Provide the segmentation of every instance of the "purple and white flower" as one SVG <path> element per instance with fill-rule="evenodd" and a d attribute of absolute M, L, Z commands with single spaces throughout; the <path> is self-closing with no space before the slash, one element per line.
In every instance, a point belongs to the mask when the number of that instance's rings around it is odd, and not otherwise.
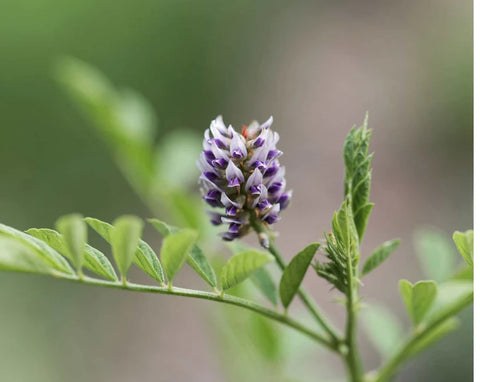
<path fill-rule="evenodd" d="M 222 238 L 229 241 L 242 236 L 248 232 L 251 226 L 251 219 L 257 219 L 265 224 L 273 224 L 279 220 L 279 213 L 288 206 L 292 194 L 291 190 L 286 193 L 285 168 L 280 165 L 278 159 L 283 153 L 276 148 L 280 136 L 270 128 L 274 119 L 271 117 L 261 125 L 256 120 L 248 126 L 244 126 L 240 134 L 231 125 L 226 127 L 221 116 L 218 116 L 204 133 L 203 151 L 197 163 L 201 173 L 199 181 L 203 198 L 208 205 L 217 208 L 222 208 L 223 212 L 209 211 L 211 223 L 215 225 L 227 224 L 229 229 L 221 234 Z"/>

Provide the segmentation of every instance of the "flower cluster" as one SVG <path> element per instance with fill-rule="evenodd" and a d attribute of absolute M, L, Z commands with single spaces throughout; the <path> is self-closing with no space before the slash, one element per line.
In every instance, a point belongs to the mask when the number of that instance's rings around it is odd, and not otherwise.
<path fill-rule="evenodd" d="M 224 209 L 223 213 L 208 211 L 213 225 L 228 224 L 228 230 L 221 235 L 224 240 L 231 241 L 246 234 L 251 227 L 251 219 L 255 219 L 268 224 L 272 224 L 279 220 L 279 212 L 288 206 L 292 191 L 285 192 L 285 168 L 280 166 L 278 159 L 283 153 L 276 148 L 279 138 L 278 134 L 270 129 L 274 118 L 270 117 L 262 126 L 256 120 L 248 126 L 244 126 L 240 135 L 231 125 L 226 128 L 221 115 L 211 122 L 210 128 L 205 131 L 202 154 L 197 164 L 201 172 L 200 182 L 203 198 L 210 206 Z"/>

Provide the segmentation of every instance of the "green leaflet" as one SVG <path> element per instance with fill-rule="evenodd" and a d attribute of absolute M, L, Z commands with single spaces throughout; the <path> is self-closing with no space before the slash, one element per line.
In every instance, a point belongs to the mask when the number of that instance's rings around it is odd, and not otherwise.
<path fill-rule="evenodd" d="M 84 245 L 84 259 L 85 261 L 84 266 L 89 270 L 96 273 L 101 276 L 112 281 L 117 281 L 117 277 L 112 265 L 108 259 L 103 253 L 87 244 Z M 45 242 L 51 247 L 69 259 L 70 253 L 67 251 L 63 236 L 56 231 L 49 229 L 40 229 L 32 228 L 26 231 L 29 234 Z"/>
<path fill-rule="evenodd" d="M 391 311 L 384 307 L 379 305 L 372 305 L 368 304 L 366 308 L 362 310 L 360 316 L 362 325 L 365 330 L 368 337 L 372 343 L 377 349 L 382 358 L 387 359 L 394 354 L 403 341 L 404 337 L 404 333 L 401 324 L 395 315 Z"/>
<path fill-rule="evenodd" d="M 296 254 L 287 266 L 282 275 L 279 286 L 280 298 L 284 307 L 287 309 L 297 292 L 303 280 L 307 270 L 312 261 L 313 257 L 317 251 L 320 245 L 319 243 L 312 243 Z"/>
<path fill-rule="evenodd" d="M 175 231 L 178 231 L 178 228 L 174 227 L 172 227 L 166 223 L 157 219 L 153 218 L 147 220 L 149 221 L 147 222 L 151 223 L 154 228 L 164 237 L 166 237 Z"/>
<path fill-rule="evenodd" d="M 195 243 L 187 259 L 187 263 L 211 286 L 214 288 L 217 286 L 217 282 L 215 272 L 207 258 L 204 254 L 200 247 Z M 164 238 L 168 236 L 173 232 L 177 232 L 180 230 L 176 227 L 173 227 L 164 222 L 157 219 L 149 219 L 148 221 L 159 231 Z"/>
<path fill-rule="evenodd" d="M 360 241 L 363 237 L 371 210 L 373 206 L 369 201 L 371 182 L 371 166 L 372 154 L 368 153 L 371 134 L 371 130 L 367 128 L 368 122 L 368 113 L 362 126 L 358 128 L 353 128 L 348 134 L 344 144 L 343 155 L 345 168 L 344 193 L 346 198 L 351 200 L 352 213 L 355 221 L 356 230 Z"/>
<path fill-rule="evenodd" d="M 167 236 L 163 241 L 161 251 L 161 257 L 165 270 L 168 281 L 171 283 L 174 277 L 186 260 L 198 237 L 198 233 L 191 229 L 184 229 Z"/>
<path fill-rule="evenodd" d="M 433 281 L 420 281 L 413 285 L 408 280 L 400 280 L 399 284 L 399 288 L 407 310 L 413 321 L 417 325 L 421 322 L 432 306 L 435 300 L 437 293 L 437 284 Z"/>
<path fill-rule="evenodd" d="M 251 275 L 251 280 L 254 284 L 265 297 L 276 307 L 278 303 L 276 286 L 270 274 L 266 268 L 260 268 Z"/>
<path fill-rule="evenodd" d="M 364 264 L 362 271 L 362 277 L 364 276 L 376 268 L 388 258 L 393 251 L 397 248 L 401 241 L 397 239 L 395 240 L 387 241 L 373 251 L 373 252 L 367 259 Z"/>
<path fill-rule="evenodd" d="M 110 232 L 111 245 L 114 257 L 123 280 L 126 280 L 126 276 L 129 268 L 134 258 L 142 234 L 143 226 L 143 222 L 138 217 L 126 215 L 118 218 L 114 221 L 113 227 Z"/>
<path fill-rule="evenodd" d="M 42 241 L 36 238 L 6 225 L 0 224 L 0 236 L 5 235 L 13 238 L 27 245 L 32 248 L 42 257 L 45 262 L 58 271 L 68 274 L 74 274 L 74 271 L 64 257 L 57 252 Z"/>
<path fill-rule="evenodd" d="M 269 272 L 266 268 L 262 267 L 255 272 L 250 276 L 250 279 L 257 288 L 274 306 L 278 306 L 277 288 L 273 279 Z M 256 250 L 248 245 L 240 241 L 232 241 L 227 243 L 230 250 L 234 255 L 244 251 L 251 250 Z"/>
<path fill-rule="evenodd" d="M 237 254 L 230 258 L 224 266 L 222 270 L 221 279 L 221 284 L 223 291 L 231 288 L 248 278 L 257 270 L 266 264 L 274 260 L 273 256 L 266 253 L 253 250 L 248 250 Z"/>
<path fill-rule="evenodd" d="M 142 240 L 140 240 L 133 260 L 134 264 L 160 283 L 162 284 L 165 282 L 163 273 L 163 269 L 161 264 L 152 248 L 147 243 Z M 108 223 L 92 218 L 87 217 L 85 220 L 89 226 L 93 229 L 109 243 L 111 243 L 110 233 L 113 227 Z"/>
<path fill-rule="evenodd" d="M 453 239 L 459 252 L 465 260 L 469 266 L 473 267 L 473 245 L 474 237 L 472 229 L 467 231 L 463 232 L 456 231 L 453 235 Z"/>
<path fill-rule="evenodd" d="M 77 270 L 78 273 L 81 274 L 81 269 L 84 263 L 85 245 L 87 242 L 87 228 L 82 216 L 79 214 L 71 214 L 60 217 L 57 221 L 56 224 L 57 229 L 63 237 L 66 252 L 68 253 L 68 257 L 72 262 Z"/>
<path fill-rule="evenodd" d="M 187 259 L 187 263 L 211 286 L 214 288 L 217 286 L 217 282 L 215 273 L 211 265 L 203 252 L 200 247 L 196 244 L 194 244 L 192 250 L 191 250 Z"/>
<path fill-rule="evenodd" d="M 443 282 L 451 277 L 456 267 L 457 257 L 454 252 L 453 248 L 450 241 L 446 235 L 444 235 L 437 231 L 430 229 L 423 229 L 416 232 L 415 239 L 415 249 L 424 273 L 428 277 L 439 282 Z"/>
<path fill-rule="evenodd" d="M 59 276 L 60 274 L 57 269 L 53 268 L 52 264 L 46 261 L 44 257 L 32 247 L 12 237 L 0 235 L 0 270 L 45 274 L 49 274 Z"/>

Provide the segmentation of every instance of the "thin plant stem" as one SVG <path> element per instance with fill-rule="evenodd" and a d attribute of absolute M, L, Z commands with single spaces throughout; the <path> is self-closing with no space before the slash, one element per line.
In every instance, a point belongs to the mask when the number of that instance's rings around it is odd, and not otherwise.
<path fill-rule="evenodd" d="M 218 294 L 210 292 L 174 287 L 152 286 L 133 283 L 128 282 L 124 284 L 120 281 L 112 282 L 84 276 L 82 280 L 75 276 L 62 277 L 63 278 L 89 285 L 106 287 L 111 288 L 150 293 L 181 296 L 192 298 L 214 301 L 244 308 L 257 313 L 294 329 L 306 335 L 335 352 L 338 351 L 336 346 L 330 341 L 322 335 L 312 330 L 296 320 L 248 300 L 227 294 Z"/>
<path fill-rule="evenodd" d="M 344 357 L 347 364 L 352 382 L 358 382 L 362 381 L 363 370 L 357 343 L 357 317 L 358 295 L 358 285 L 355 280 L 355 276 L 354 265 L 353 267 L 351 256 L 349 256 L 348 265 L 348 276 L 349 280 L 348 284 L 347 305 L 346 341 L 345 339 L 348 350 Z"/>

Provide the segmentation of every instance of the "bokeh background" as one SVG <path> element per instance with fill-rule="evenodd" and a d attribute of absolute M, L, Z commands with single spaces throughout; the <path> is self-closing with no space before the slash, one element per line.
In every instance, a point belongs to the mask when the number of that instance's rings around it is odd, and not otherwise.
<path fill-rule="evenodd" d="M 417 280 L 423 277 L 414 251 L 415 232 L 427 224 L 447 234 L 472 227 L 472 135 L 472 3 L 468 1 L 247 1 L 142 0 L 118 1 L 0 0 L 0 222 L 19 228 L 52 227 L 57 216 L 74 211 L 108 220 L 126 212 L 148 217 L 152 215 L 119 171 L 106 145 L 59 84 L 54 69 L 59 56 L 71 55 L 100 68 L 116 85 L 134 88 L 150 101 L 157 115 L 157 142 L 175 130 L 200 135 L 218 113 L 235 126 L 274 116 L 289 185 L 294 189 L 294 200 L 277 227 L 280 246 L 289 258 L 305 244 L 321 237 L 342 198 L 342 142 L 352 125 L 361 123 L 368 109 L 373 132 L 372 149 L 375 153 L 372 194 L 375 205 L 365 240 L 365 254 L 381 242 L 394 237 L 402 237 L 402 245 L 381 270 L 369 277 L 362 293 L 392 309 L 406 325 L 407 321 L 397 289 L 398 278 Z M 218 320 L 226 314 L 209 303 L 169 297 L 139 295 L 75 285 L 39 276 L 2 273 L 0 277 L 0 381 L 231 381 L 232 367 L 245 347 L 225 345 Z M 472 310 L 462 313 L 462 328 L 410 364 L 396 377 L 398 381 L 467 381 L 472 379 Z M 342 380 L 339 362 L 312 347 L 303 370 L 317 370 L 311 379 L 306 375 L 299 380 Z M 314 275 L 309 275 L 308 286 L 331 316 L 342 323 L 341 308 L 333 302 L 335 294 Z M 178 279 L 178 284 L 200 286 L 193 272 L 185 268 Z M 367 366 L 375 368 L 380 358 L 364 338 Z M 149 230 L 146 239 L 159 246 L 161 240 Z"/>

